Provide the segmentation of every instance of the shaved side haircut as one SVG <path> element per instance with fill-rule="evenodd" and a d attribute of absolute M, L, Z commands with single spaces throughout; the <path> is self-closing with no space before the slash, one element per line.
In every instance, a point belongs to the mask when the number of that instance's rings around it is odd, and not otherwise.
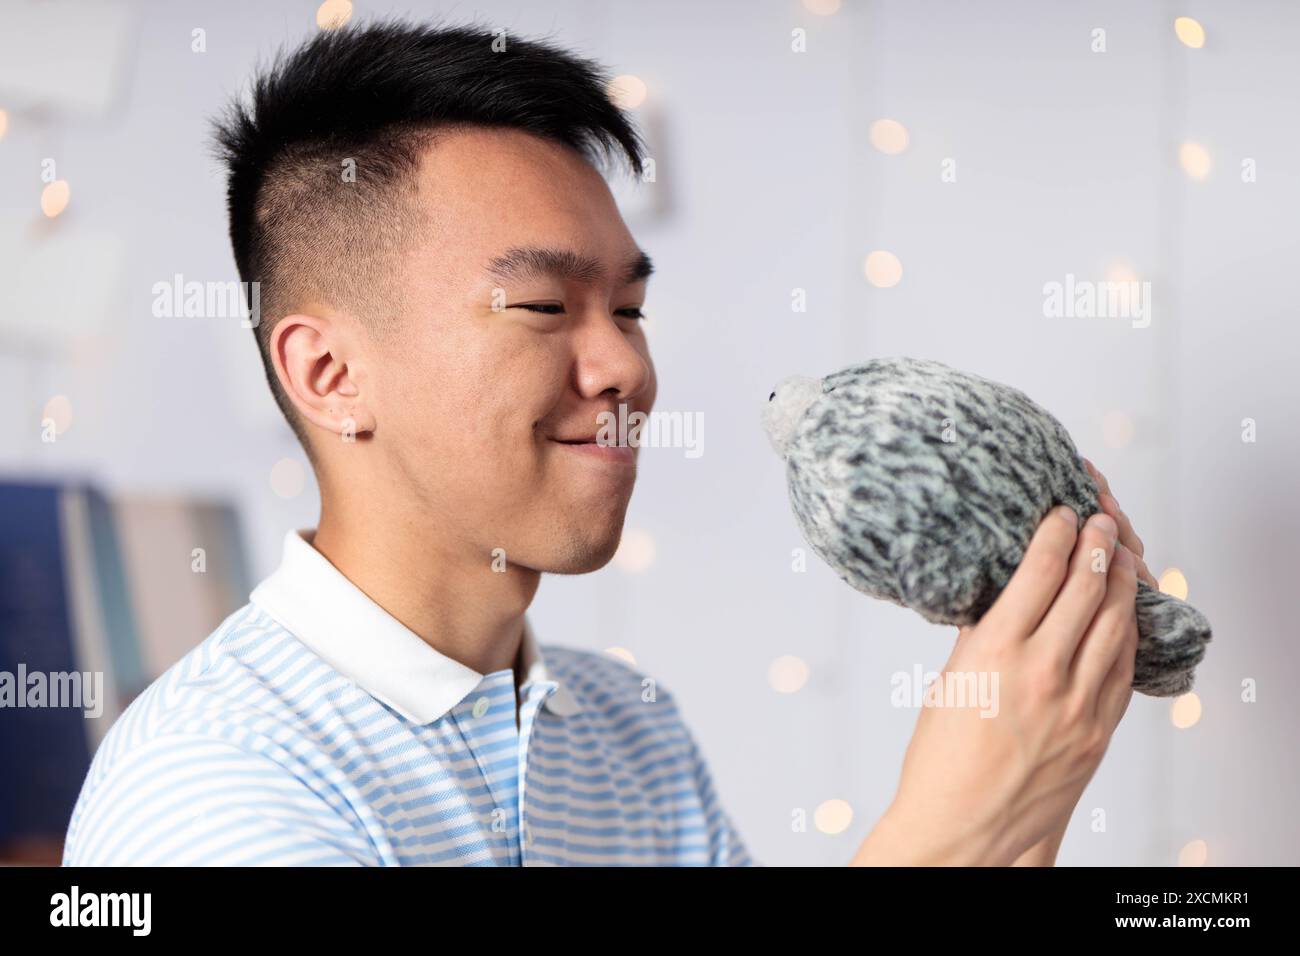
<path fill-rule="evenodd" d="M 416 200 L 419 160 L 441 132 L 470 126 L 523 131 L 576 149 L 595 164 L 620 154 L 639 175 L 645 148 L 631 121 L 607 96 L 605 75 L 596 64 L 548 44 L 474 27 L 446 28 L 389 20 L 322 32 L 256 73 L 247 96 L 236 98 L 215 125 L 216 152 L 226 169 L 230 238 L 241 281 L 259 284 L 260 319 L 254 329 L 268 382 L 277 403 L 310 457 L 312 451 L 303 425 L 277 380 L 269 346 L 272 329 L 281 317 L 320 303 L 351 313 L 379 335 L 394 331 L 404 308 L 399 295 L 399 251 L 428 226 Z"/>

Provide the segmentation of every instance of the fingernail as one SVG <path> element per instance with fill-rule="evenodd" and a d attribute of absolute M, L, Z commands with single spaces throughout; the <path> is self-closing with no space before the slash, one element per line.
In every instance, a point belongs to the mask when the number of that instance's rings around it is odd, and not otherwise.
<path fill-rule="evenodd" d="M 1078 519 L 1076 514 L 1072 508 L 1066 505 L 1060 505 L 1053 512 L 1061 519 L 1068 522 L 1072 528 L 1078 528 Z"/>
<path fill-rule="evenodd" d="M 1117 544 L 1115 550 L 1114 561 L 1123 567 L 1136 567 L 1135 557 L 1129 549 L 1122 544 Z"/>
<path fill-rule="evenodd" d="M 1112 539 L 1117 538 L 1118 530 L 1115 520 L 1108 515 L 1100 512 L 1089 517 L 1087 523 L 1105 534 Z"/>

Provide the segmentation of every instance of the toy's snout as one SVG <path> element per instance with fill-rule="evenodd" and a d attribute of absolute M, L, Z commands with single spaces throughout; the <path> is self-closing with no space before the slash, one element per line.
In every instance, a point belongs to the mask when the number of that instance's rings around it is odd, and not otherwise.
<path fill-rule="evenodd" d="M 809 408 L 823 393 L 821 380 L 799 376 L 793 376 L 782 380 L 771 393 L 763 413 L 764 428 L 773 447 L 783 459 L 787 457 L 799 423 Z"/>

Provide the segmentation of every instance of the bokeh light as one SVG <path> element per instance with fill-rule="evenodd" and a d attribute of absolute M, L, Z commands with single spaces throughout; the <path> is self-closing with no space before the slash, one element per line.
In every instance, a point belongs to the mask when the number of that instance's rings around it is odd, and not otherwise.
<path fill-rule="evenodd" d="M 774 659 L 769 666 L 768 677 L 771 686 L 777 693 L 788 694 L 797 692 L 806 685 L 809 675 L 809 666 L 802 658 L 792 655 L 784 655 Z"/>
<path fill-rule="evenodd" d="M 1179 15 L 1174 22 L 1174 28 L 1177 38 L 1186 46 L 1195 49 L 1199 49 L 1203 47 L 1205 40 L 1205 32 L 1203 26 L 1193 18 Z"/>
<path fill-rule="evenodd" d="M 1187 729 L 1199 722 L 1202 711 L 1202 706 L 1199 696 L 1192 691 L 1175 698 L 1170 707 L 1170 718 L 1173 725 L 1179 729 Z"/>
<path fill-rule="evenodd" d="M 648 94 L 648 88 L 643 80 L 633 74 L 622 74 L 609 81 L 607 88 L 607 94 L 613 103 L 621 109 L 630 110 L 640 107 L 646 99 Z"/>
<path fill-rule="evenodd" d="M 900 260 L 892 253 L 881 249 L 870 253 L 866 258 L 864 265 L 864 271 L 869 282 L 874 286 L 881 288 L 889 288 L 898 284 L 902 277 L 902 268 Z"/>
<path fill-rule="evenodd" d="M 852 806 L 842 799 L 831 799 L 824 802 L 817 807 L 814 814 L 814 824 L 819 831 L 828 835 L 836 835 L 846 830 L 851 824 L 853 817 Z"/>
<path fill-rule="evenodd" d="M 43 214 L 51 219 L 64 212 L 70 201 L 70 185 L 64 180 L 56 180 L 47 184 L 42 191 L 40 203 Z"/>
<path fill-rule="evenodd" d="M 873 146 L 880 151 L 889 155 L 895 155 L 903 152 L 909 144 L 909 135 L 906 128 L 898 120 L 888 119 L 880 119 L 872 123 L 870 129 L 870 139 Z"/>

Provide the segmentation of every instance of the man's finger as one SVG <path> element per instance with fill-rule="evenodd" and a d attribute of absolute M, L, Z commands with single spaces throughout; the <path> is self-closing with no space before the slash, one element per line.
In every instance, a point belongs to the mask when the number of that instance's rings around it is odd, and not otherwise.
<path fill-rule="evenodd" d="M 1081 640 L 1093 621 L 1107 594 L 1112 557 L 1117 545 L 1117 526 L 1113 519 L 1104 514 L 1094 514 L 1086 523 L 1079 537 L 1072 556 L 1069 574 L 1034 636 L 1034 642 L 1042 642 L 1044 650 L 1055 658 L 1062 673 L 1068 670 Z"/>
<path fill-rule="evenodd" d="M 1139 558 L 1144 554 L 1144 544 L 1136 533 L 1128 516 L 1120 507 L 1118 502 L 1111 493 L 1103 492 L 1099 497 L 1099 503 L 1103 511 L 1115 519 L 1119 527 L 1119 540 Z"/>
<path fill-rule="evenodd" d="M 1138 634 L 1135 608 L 1127 626 L 1128 636 L 1102 686 L 1098 700 L 1098 713 L 1105 726 L 1112 729 L 1117 726 L 1127 710 L 1133 694 L 1133 681 Z"/>
<path fill-rule="evenodd" d="M 1101 493 L 1110 494 L 1110 489 L 1107 479 L 1089 459 L 1083 458 L 1082 460 L 1085 466 L 1097 484 Z"/>
<path fill-rule="evenodd" d="M 1134 619 L 1136 590 L 1136 562 L 1130 551 L 1121 545 L 1117 545 L 1114 558 L 1110 564 L 1105 597 L 1079 647 L 1071 668 L 1071 685 L 1088 699 L 1100 703 L 1099 695 L 1102 684 L 1114 665 L 1130 636 L 1128 625 Z"/>
<path fill-rule="evenodd" d="M 1061 505 L 1049 512 L 1039 524 L 1017 569 L 998 598 L 980 622 L 982 627 L 986 621 L 992 633 L 1024 639 L 1034 632 L 1056 596 L 1068 572 L 1069 562 L 1078 534 L 1078 517 L 1070 507 Z"/>

